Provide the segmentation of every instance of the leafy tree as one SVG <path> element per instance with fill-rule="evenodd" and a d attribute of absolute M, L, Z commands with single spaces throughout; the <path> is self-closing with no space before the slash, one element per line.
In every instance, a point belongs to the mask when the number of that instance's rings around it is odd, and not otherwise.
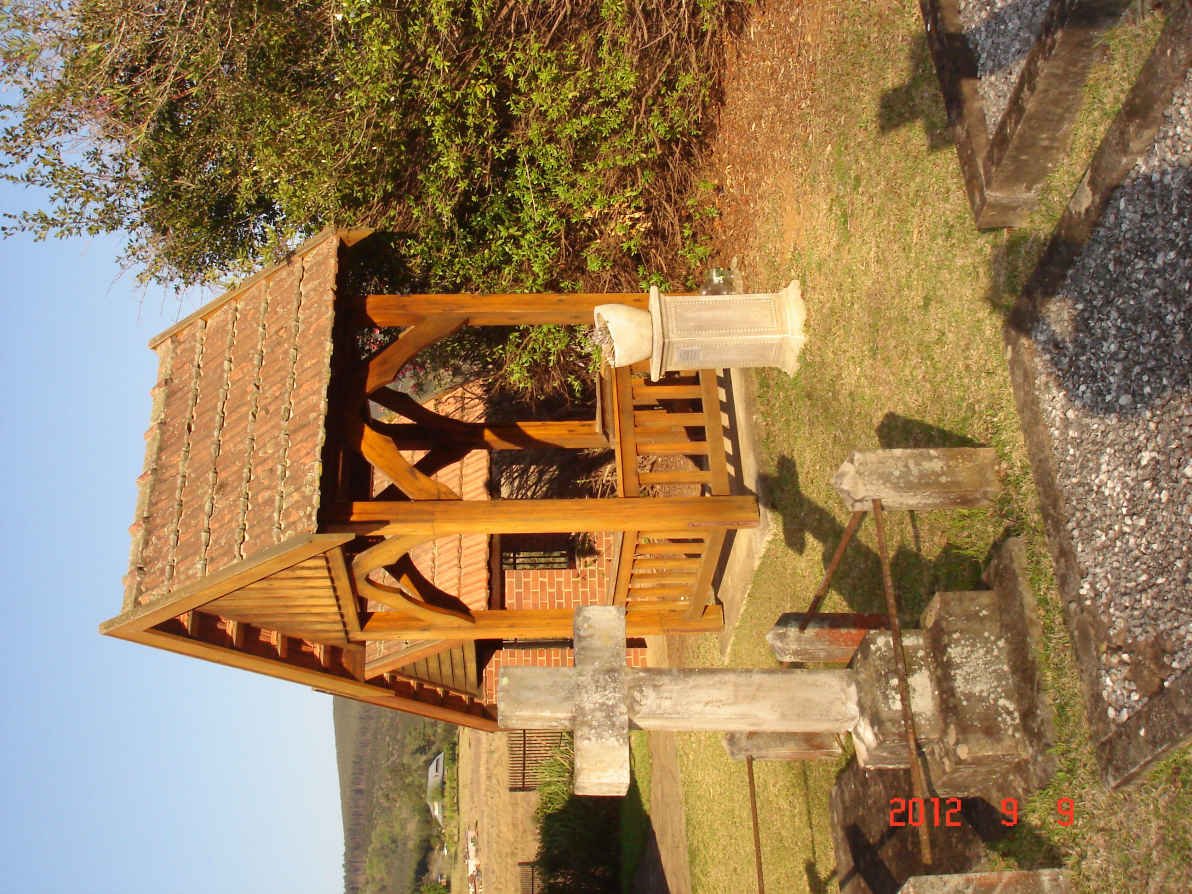
<path fill-rule="evenodd" d="M 181 285 L 252 267 L 323 226 L 365 223 L 398 231 L 415 287 L 506 288 L 565 286 L 583 277 L 607 286 L 673 261 L 691 212 L 682 201 L 687 167 L 676 163 L 697 146 L 700 117 L 714 90 L 719 41 L 732 0 L 579 0 L 563 5 L 522 0 L 11 0 L 0 9 L 0 81 L 11 97 L 0 133 L 0 170 L 7 179 L 47 190 L 44 208 L 7 217 L 6 231 L 25 230 L 42 237 L 128 231 L 127 259 L 151 279 Z"/>

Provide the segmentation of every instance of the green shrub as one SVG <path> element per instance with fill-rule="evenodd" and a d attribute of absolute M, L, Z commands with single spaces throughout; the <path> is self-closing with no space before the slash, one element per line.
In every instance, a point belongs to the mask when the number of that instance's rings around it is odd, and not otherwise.
<path fill-rule="evenodd" d="M 18 0 L 0 10 L 0 82 L 18 95 L 0 135 L 0 167 L 8 178 L 49 190 L 47 208 L 9 218 L 9 229 L 27 229 L 43 236 L 128 231 L 128 258 L 156 280 L 183 284 L 256 265 L 324 225 L 366 224 L 398 231 L 413 286 L 445 290 L 569 288 L 587 276 L 602 285 L 638 280 L 640 271 L 667 269 L 691 214 L 682 200 L 689 167 L 681 163 L 697 145 L 703 113 L 713 95 L 730 0 L 579 0 L 566 4 L 486 0 L 297 0 L 291 3 L 190 4 L 180 0 L 68 0 L 60 4 Z"/>

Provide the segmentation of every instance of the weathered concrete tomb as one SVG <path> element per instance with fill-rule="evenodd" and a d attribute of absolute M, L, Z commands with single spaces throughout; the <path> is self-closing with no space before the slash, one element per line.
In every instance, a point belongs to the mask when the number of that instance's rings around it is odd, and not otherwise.
<path fill-rule="evenodd" d="M 646 307 L 645 294 L 379 295 L 352 286 L 370 231 L 342 230 L 321 233 L 288 258 L 184 319 L 150 342 L 159 359 L 122 611 L 100 627 L 105 634 L 309 685 L 329 693 L 486 730 L 496 729 L 496 668 L 505 665 L 568 661 L 574 608 L 588 601 L 623 607 L 628 636 L 718 630 L 724 622 L 711 590 L 714 573 L 731 530 L 758 523 L 756 498 L 732 493 L 717 373 L 712 370 L 679 371 L 652 383 L 641 366 L 602 370 L 594 418 L 576 421 L 526 419 L 490 424 L 480 403 L 416 397 L 391 385 L 420 351 L 469 325 L 586 324 L 599 303 Z M 520 452 L 536 446 L 566 451 L 608 449 L 615 458 L 617 495 L 603 498 L 491 499 L 486 460 L 494 451 Z M 506 592 L 503 560 L 519 537 L 555 533 L 592 533 L 605 544 L 597 586 Z M 691 458 L 681 469 L 639 473 L 654 456 Z M 685 487 L 683 496 L 652 496 L 658 484 Z M 388 335 L 371 354 L 363 345 L 362 333 Z"/>

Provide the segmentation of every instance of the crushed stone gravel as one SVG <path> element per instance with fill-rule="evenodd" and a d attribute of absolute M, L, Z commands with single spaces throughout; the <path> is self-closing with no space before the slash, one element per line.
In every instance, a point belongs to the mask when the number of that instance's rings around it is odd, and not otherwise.
<path fill-rule="evenodd" d="M 1038 387 L 1044 419 L 1052 437 L 1058 480 L 1066 505 L 1068 528 L 1083 575 L 1078 598 L 1106 625 L 1107 643 L 1101 655 L 1101 692 L 1109 720 L 1120 724 L 1192 662 L 1192 71 L 1170 103 L 1155 142 L 1116 191 L 1089 242 L 1032 334 L 1046 363 Z"/>
<path fill-rule="evenodd" d="M 965 36 L 977 59 L 979 80 L 978 87 L 985 109 L 987 129 L 992 134 L 1005 111 L 1030 49 L 1041 32 L 1043 22 L 1051 0 L 958 0 L 958 9 Z"/>

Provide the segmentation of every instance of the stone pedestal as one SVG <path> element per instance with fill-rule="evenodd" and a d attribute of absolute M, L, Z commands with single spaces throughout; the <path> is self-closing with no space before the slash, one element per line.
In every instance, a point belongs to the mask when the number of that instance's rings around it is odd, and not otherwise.
<path fill-rule="evenodd" d="M 1042 757 L 1047 745 L 1045 733 L 1027 722 L 1037 713 L 1033 681 L 1026 681 L 1034 662 L 1014 661 L 1024 649 L 1009 645 L 1025 636 L 1020 611 L 994 591 L 938 593 L 922 615 L 922 630 L 906 631 L 903 636 L 917 737 L 926 756 L 928 773 L 936 794 L 942 797 L 982 797 L 993 803 L 1040 786 L 1049 774 L 1050 764 Z M 858 759 L 863 766 L 888 768 L 909 767 L 891 637 L 887 631 L 867 633 L 851 664 L 857 679 L 859 723 L 853 732 Z"/>
<path fill-rule="evenodd" d="M 655 339 L 650 361 L 651 378 L 657 380 L 664 372 L 708 368 L 778 367 L 793 376 L 805 338 L 803 330 L 806 313 L 798 280 L 776 293 L 705 295 L 667 295 L 654 288 L 650 291 L 649 307 Z"/>

